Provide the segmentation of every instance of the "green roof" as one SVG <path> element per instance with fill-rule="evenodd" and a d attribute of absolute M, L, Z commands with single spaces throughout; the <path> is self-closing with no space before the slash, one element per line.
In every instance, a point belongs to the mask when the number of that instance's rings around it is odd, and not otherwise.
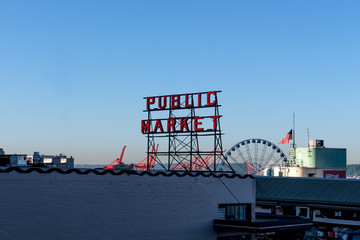
<path fill-rule="evenodd" d="M 286 202 L 301 203 L 326 204 L 356 206 L 360 206 L 360 180 L 352 179 L 335 179 L 319 178 L 275 177 L 260 177 L 256 176 L 256 201 L 263 201 Z"/>

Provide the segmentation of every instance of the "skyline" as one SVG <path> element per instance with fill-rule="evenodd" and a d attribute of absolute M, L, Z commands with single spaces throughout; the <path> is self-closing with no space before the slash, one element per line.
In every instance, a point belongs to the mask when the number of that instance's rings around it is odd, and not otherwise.
<path fill-rule="evenodd" d="M 323 139 L 326 148 L 347 148 L 347 160 L 349 164 L 360 163 L 359 135 L 360 131 L 359 90 L 360 58 L 359 1 L 316 1 L 289 2 L 285 1 L 261 1 L 257 2 L 233 1 L 220 2 L 214 1 L 150 1 L 51 1 L 1 1 L 0 6 L 0 78 L 2 110 L 0 147 L 7 153 L 22 153 L 31 154 L 36 151 L 45 154 L 57 154 L 62 153 L 75 158 L 75 164 L 96 164 L 107 165 L 120 155 L 123 145 L 127 146 L 124 156 L 125 163 L 135 163 L 146 157 L 146 138 L 141 132 L 141 120 L 146 119 L 146 103 L 143 97 L 220 90 L 219 99 L 224 148 L 228 149 L 241 140 L 252 138 L 261 138 L 271 141 L 287 152 L 288 146 L 277 144 L 293 126 L 292 113 L 296 115 L 296 142 L 298 147 L 307 147 L 307 128 L 310 128 L 310 139 Z"/>

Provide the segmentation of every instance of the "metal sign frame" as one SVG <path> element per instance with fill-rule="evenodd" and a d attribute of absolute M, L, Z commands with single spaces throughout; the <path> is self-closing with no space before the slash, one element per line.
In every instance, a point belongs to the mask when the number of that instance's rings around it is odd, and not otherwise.
<path fill-rule="evenodd" d="M 150 158 L 155 158 L 156 163 L 168 171 L 199 171 L 224 172 L 224 167 L 226 172 L 235 172 L 231 166 L 223 156 L 222 135 L 220 121 L 221 116 L 219 112 L 218 95 L 221 91 L 204 92 L 180 94 L 157 96 L 143 97 L 146 101 L 146 109 L 142 111 L 147 112 L 147 120 L 142 120 L 141 127 L 141 132 L 147 136 L 147 161 L 149 167 Z M 200 140 L 212 138 L 213 149 L 200 150 Z M 159 140 L 167 139 L 167 149 L 154 152 L 154 146 L 158 144 Z M 160 112 L 167 112 L 167 118 L 153 118 L 152 116 Z M 207 114 L 200 116 L 196 115 L 199 110 Z M 205 129 L 205 121 L 209 127 Z"/>

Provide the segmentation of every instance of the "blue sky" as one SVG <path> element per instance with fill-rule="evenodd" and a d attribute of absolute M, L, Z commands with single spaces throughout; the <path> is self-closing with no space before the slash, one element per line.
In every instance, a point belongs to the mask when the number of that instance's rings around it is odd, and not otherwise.
<path fill-rule="evenodd" d="M 146 139 L 140 132 L 140 121 L 146 118 L 144 96 L 216 90 L 223 91 L 219 96 L 222 116 L 223 144 L 226 150 L 241 140 L 251 138 L 262 138 L 277 143 L 292 128 L 292 113 L 296 112 L 296 138 L 299 147 L 307 147 L 306 127 L 310 127 L 310 139 L 324 139 L 327 147 L 347 148 L 348 163 L 360 163 L 359 139 L 360 129 L 359 91 L 360 61 L 360 1 L 137 1 L 35 1 L 0 1 L 0 85 L 1 93 L 0 146 L 8 153 L 32 153 L 36 151 L 47 154 L 63 153 L 74 156 L 76 163 L 107 164 L 120 155 L 123 144 L 128 146 L 124 155 L 125 163 L 137 162 L 145 157 Z"/>

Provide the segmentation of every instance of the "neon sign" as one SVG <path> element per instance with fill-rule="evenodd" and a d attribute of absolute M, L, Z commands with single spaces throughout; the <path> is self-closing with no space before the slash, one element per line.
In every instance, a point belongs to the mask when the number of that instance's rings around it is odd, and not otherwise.
<path fill-rule="evenodd" d="M 159 133 L 182 132 L 203 132 L 216 131 L 218 126 L 217 121 L 221 116 L 216 114 L 215 115 L 205 116 L 192 116 L 176 117 L 162 118 L 142 120 L 141 125 L 141 131 L 143 134 L 150 133 Z M 174 110 L 179 110 L 203 108 L 212 108 L 218 106 L 217 99 L 217 91 L 208 91 L 210 92 L 205 92 L 181 94 L 158 96 L 145 97 L 146 101 L 146 111 L 151 112 L 151 111 Z M 203 125 L 204 121 L 211 121 L 211 128 L 204 129 Z"/>

